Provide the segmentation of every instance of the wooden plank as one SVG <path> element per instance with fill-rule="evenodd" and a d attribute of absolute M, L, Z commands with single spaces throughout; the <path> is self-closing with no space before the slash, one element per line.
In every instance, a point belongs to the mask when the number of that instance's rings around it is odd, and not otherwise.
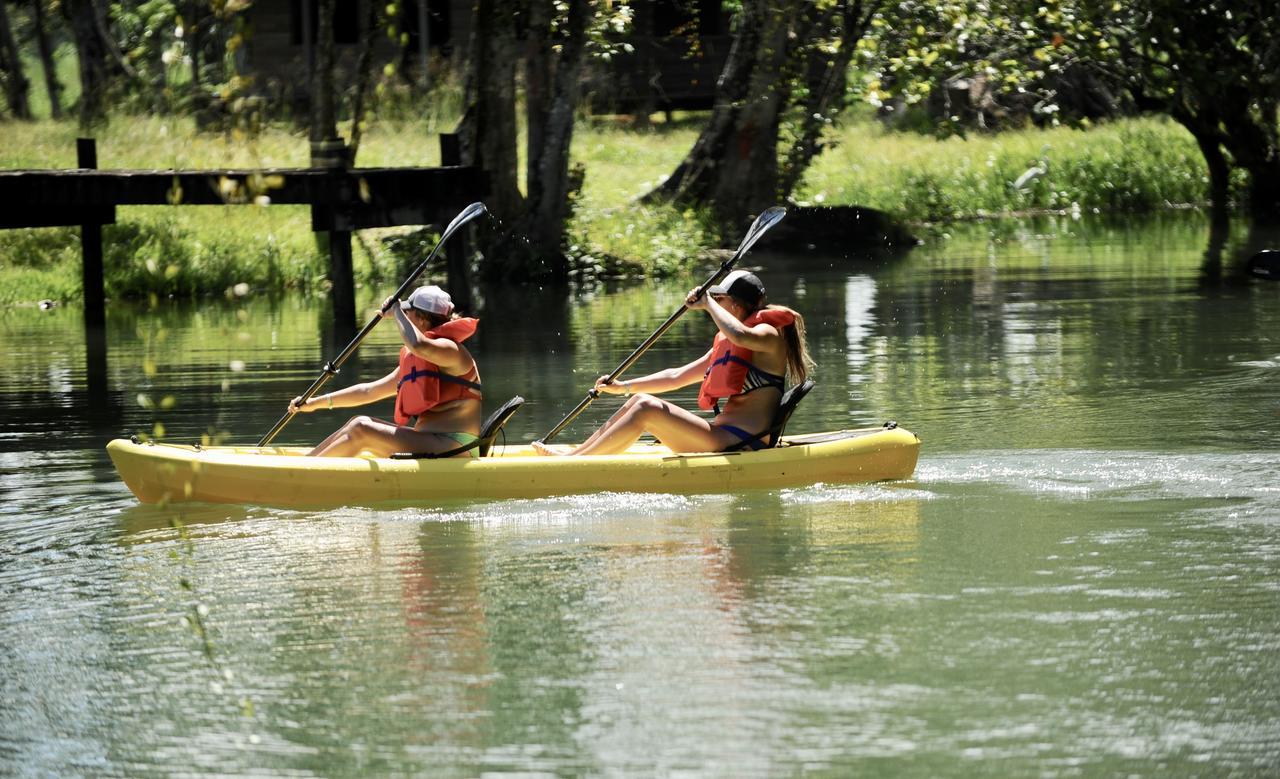
<path fill-rule="evenodd" d="M 438 209 L 464 205 L 485 195 L 486 178 L 475 169 L 464 167 L 388 169 L 372 168 L 343 171 L 295 169 L 171 171 L 112 170 L 0 171 L 0 202 L 19 203 L 39 214 L 40 209 L 126 205 L 220 205 L 253 203 L 260 196 L 275 204 L 366 206 L 386 210 L 408 202 Z"/>
<path fill-rule="evenodd" d="M 80 207 L 69 206 L 65 207 L 11 205 L 0 210 L 0 229 L 66 226 L 79 226 L 85 224 L 114 224 L 116 220 L 116 209 L 110 206 Z"/>

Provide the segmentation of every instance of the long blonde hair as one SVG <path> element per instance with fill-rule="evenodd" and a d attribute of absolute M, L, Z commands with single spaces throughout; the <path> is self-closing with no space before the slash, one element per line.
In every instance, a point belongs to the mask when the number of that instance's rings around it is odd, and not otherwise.
<path fill-rule="evenodd" d="M 762 307 L 763 309 L 787 311 L 794 315 L 794 323 L 779 329 L 787 346 L 787 366 L 786 375 L 792 384 L 802 383 L 808 376 L 810 370 L 817 366 L 808 352 L 805 323 L 803 317 L 800 313 L 785 306 L 769 304 Z"/>

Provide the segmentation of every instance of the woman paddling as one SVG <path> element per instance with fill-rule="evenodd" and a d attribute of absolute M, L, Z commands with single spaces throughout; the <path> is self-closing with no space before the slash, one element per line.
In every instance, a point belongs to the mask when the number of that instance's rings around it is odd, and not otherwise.
<path fill-rule="evenodd" d="M 735 270 L 700 298 L 694 289 L 684 303 L 690 309 L 706 311 L 719 330 L 710 350 L 694 362 L 627 381 L 608 382 L 603 376 L 594 384 L 597 392 L 630 395 L 621 408 L 587 440 L 566 455 L 613 454 L 624 452 L 647 431 L 675 452 L 716 452 L 745 441 L 754 450 L 772 444 L 768 437 L 755 438 L 771 424 L 788 378 L 797 383 L 804 380 L 812 363 L 807 352 L 803 318 L 789 307 L 766 305 L 764 284 L 752 273 Z M 702 380 L 699 396 L 700 409 L 719 412 L 709 420 L 648 394 L 668 392 Z M 533 448 L 545 455 L 560 454 L 537 441 Z M 720 399 L 726 400 L 723 409 L 718 409 Z"/>
<path fill-rule="evenodd" d="M 395 317 L 403 342 L 398 367 L 383 378 L 311 398 L 304 404 L 299 396 L 290 403 L 290 412 L 361 406 L 396 395 L 395 424 L 365 416 L 354 417 L 310 452 L 310 456 L 354 456 L 365 450 L 380 458 L 397 452 L 440 453 L 477 441 L 481 420 L 481 385 L 475 359 L 461 343 L 473 335 L 479 320 L 457 316 L 449 294 L 435 285 L 419 287 L 398 305 L 391 305 L 382 317 Z M 477 456 L 477 450 L 472 448 L 469 455 Z"/>

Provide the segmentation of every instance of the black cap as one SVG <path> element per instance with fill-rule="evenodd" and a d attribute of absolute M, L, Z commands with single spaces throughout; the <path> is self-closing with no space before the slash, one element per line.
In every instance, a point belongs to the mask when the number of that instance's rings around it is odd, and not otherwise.
<path fill-rule="evenodd" d="M 738 270 L 730 273 L 719 282 L 708 289 L 708 295 L 726 294 L 742 302 L 749 308 L 753 309 L 759 306 L 765 297 L 765 287 L 758 277 L 747 271 Z"/>

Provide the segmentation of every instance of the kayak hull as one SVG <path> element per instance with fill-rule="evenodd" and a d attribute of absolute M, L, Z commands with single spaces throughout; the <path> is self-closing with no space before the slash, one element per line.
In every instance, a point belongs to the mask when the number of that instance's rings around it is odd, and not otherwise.
<path fill-rule="evenodd" d="M 114 440 L 106 447 L 121 478 L 140 501 L 147 503 L 192 501 L 298 507 L 321 507 L 531 498 L 597 492 L 722 493 L 823 483 L 857 483 L 910 478 L 915 469 L 920 440 L 907 430 L 876 428 L 787 437 L 783 446 L 752 452 L 677 454 L 658 444 L 638 445 L 620 455 L 577 457 L 538 457 L 526 446 L 495 447 L 486 458 L 392 459 L 366 457 L 309 458 L 301 447 L 201 447 Z"/>

